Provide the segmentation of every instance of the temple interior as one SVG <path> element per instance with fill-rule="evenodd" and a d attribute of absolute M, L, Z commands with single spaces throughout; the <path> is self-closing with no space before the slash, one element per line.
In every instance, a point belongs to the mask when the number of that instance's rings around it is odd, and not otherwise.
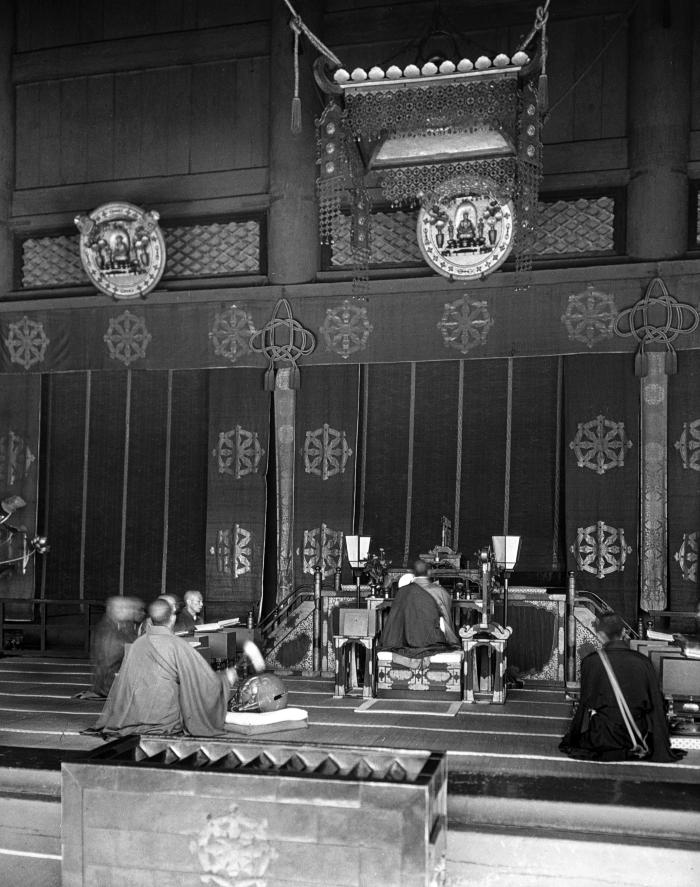
<path fill-rule="evenodd" d="M 0 0 L 0 884 L 4 887 L 378 887 L 539 887 L 544 884 L 690 887 L 700 880 L 700 13 L 690 0 L 239 0 Z"/>

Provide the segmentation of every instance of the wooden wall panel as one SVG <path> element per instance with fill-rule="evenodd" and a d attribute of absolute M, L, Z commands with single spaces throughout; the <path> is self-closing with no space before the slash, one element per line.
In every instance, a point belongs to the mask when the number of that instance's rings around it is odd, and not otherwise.
<path fill-rule="evenodd" d="M 179 32 L 197 28 L 212 28 L 265 20 L 269 17 L 270 0 L 258 0 L 253 4 L 232 0 L 59 0 L 21 0 L 17 5 L 16 39 L 18 51 L 23 52 L 82 43 L 170 32 Z"/>
<path fill-rule="evenodd" d="M 195 174 L 265 166 L 267 162 L 267 120 L 268 80 L 266 59 L 250 59 L 76 78 L 17 86 L 17 189 L 26 189 L 103 181 Z"/>

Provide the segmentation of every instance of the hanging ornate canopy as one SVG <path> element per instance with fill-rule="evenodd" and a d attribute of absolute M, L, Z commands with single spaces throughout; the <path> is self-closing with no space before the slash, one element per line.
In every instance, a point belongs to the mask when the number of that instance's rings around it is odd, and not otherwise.
<path fill-rule="evenodd" d="M 324 73 L 324 60 L 316 64 L 316 77 L 330 98 L 317 124 L 318 142 L 320 229 L 322 242 L 332 242 L 334 227 L 344 207 L 350 211 L 352 244 L 357 268 L 367 267 L 370 258 L 371 222 L 368 174 L 377 174 L 384 198 L 393 206 L 420 206 L 417 236 L 425 259 L 439 273 L 452 278 L 484 277 L 505 261 L 514 246 L 518 269 L 528 268 L 541 172 L 540 64 L 520 50 L 511 58 L 505 54 L 455 62 L 447 60 L 404 67 L 336 70 L 332 79 Z"/>

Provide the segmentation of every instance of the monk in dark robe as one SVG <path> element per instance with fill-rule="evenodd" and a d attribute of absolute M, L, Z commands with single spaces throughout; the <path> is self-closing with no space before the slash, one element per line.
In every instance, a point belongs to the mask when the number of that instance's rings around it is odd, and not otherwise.
<path fill-rule="evenodd" d="M 629 644 L 621 638 L 625 624 L 617 614 L 611 613 L 600 617 L 596 624 L 597 631 L 635 723 L 650 749 L 647 759 L 654 762 L 674 762 L 686 753 L 671 749 L 663 699 L 654 668 L 647 657 L 629 648 Z M 630 738 L 608 677 L 599 654 L 595 651 L 586 656 L 581 662 L 581 692 L 579 705 L 568 732 L 560 744 L 560 749 L 573 757 L 609 761 L 632 759 Z"/>
<path fill-rule="evenodd" d="M 427 563 L 419 559 L 415 564 L 413 581 L 398 589 L 382 632 L 379 649 L 393 652 L 410 659 L 415 659 L 459 648 L 459 642 L 452 622 L 450 594 L 440 585 L 429 580 Z"/>
<path fill-rule="evenodd" d="M 150 624 L 145 633 L 134 642 L 114 683 L 94 731 L 110 735 L 146 734 L 190 735 L 200 737 L 222 735 L 230 692 L 237 680 L 236 671 L 231 668 L 220 674 L 215 673 L 210 666 L 187 641 L 173 634 L 176 616 L 168 601 L 158 599 L 149 606 Z"/>
<path fill-rule="evenodd" d="M 103 698 L 107 696 L 124 657 L 125 645 L 134 642 L 137 636 L 137 630 L 135 622 L 138 604 L 135 598 L 114 596 L 107 600 L 105 614 L 95 629 L 91 647 L 91 656 L 93 663 L 93 676 L 92 693 L 83 695 L 91 697 L 96 696 Z"/>
<path fill-rule="evenodd" d="M 200 591 L 194 590 L 187 590 L 184 596 L 184 608 L 178 613 L 174 631 L 178 633 L 182 632 L 189 633 L 193 632 L 197 624 L 201 624 L 202 620 L 201 614 L 204 606 L 203 597 Z"/>

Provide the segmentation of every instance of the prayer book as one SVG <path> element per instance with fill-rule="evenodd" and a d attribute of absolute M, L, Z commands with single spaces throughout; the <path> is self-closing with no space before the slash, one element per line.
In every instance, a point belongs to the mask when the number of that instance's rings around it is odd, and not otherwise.
<path fill-rule="evenodd" d="M 647 639 L 655 641 L 663 641 L 671 644 L 674 640 L 674 635 L 666 633 L 649 629 L 647 632 Z"/>

